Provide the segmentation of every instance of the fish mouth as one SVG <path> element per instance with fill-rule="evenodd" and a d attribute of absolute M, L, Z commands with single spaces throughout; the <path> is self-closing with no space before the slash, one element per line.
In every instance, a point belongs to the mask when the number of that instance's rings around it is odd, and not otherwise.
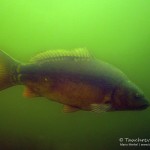
<path fill-rule="evenodd" d="M 139 107 L 141 108 L 138 109 L 142 110 L 148 108 L 150 105 L 149 104 L 145 104 Z"/>
<path fill-rule="evenodd" d="M 139 110 L 143 110 L 149 107 L 150 107 L 150 104 L 145 104 L 141 105 L 138 109 Z"/>
<path fill-rule="evenodd" d="M 143 98 L 145 99 L 142 99 L 138 105 L 139 105 L 137 109 L 139 110 L 143 110 L 149 107 L 150 107 L 150 104 L 147 98 Z"/>
<path fill-rule="evenodd" d="M 108 111 L 128 111 L 132 110 L 135 111 L 133 110 L 138 111 L 143 110 L 148 108 L 149 106 L 150 108 L 150 104 L 148 103 L 144 103 L 146 104 L 143 104 L 137 107 L 123 108 L 112 108 Z"/>

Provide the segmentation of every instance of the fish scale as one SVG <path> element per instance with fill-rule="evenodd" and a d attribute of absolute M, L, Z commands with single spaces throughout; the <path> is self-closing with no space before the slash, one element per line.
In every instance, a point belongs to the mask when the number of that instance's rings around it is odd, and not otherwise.
<path fill-rule="evenodd" d="M 38 97 L 44 97 L 57 102 L 64 104 L 64 112 L 73 112 L 81 110 L 91 111 L 96 112 L 115 111 L 122 110 L 140 110 L 149 107 L 149 102 L 145 97 L 142 91 L 132 82 L 128 78 L 124 73 L 117 68 L 103 61 L 99 60 L 95 58 L 89 53 L 87 49 L 83 48 L 77 48 L 79 49 L 66 50 L 62 49 L 45 51 L 31 58 L 30 63 L 23 64 L 15 60 L 2 51 L 0 51 L 0 90 L 2 90 L 15 85 L 25 85 L 24 97 L 25 96 L 29 98 Z"/>

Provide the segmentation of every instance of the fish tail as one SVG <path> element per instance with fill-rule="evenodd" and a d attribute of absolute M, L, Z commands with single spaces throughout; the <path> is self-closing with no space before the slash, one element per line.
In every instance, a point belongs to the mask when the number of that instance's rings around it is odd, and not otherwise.
<path fill-rule="evenodd" d="M 17 67 L 19 63 L 20 62 L 18 62 L 11 57 L 1 50 L 0 51 L 0 91 L 7 88 L 17 84 L 16 80 L 15 79 Z"/>

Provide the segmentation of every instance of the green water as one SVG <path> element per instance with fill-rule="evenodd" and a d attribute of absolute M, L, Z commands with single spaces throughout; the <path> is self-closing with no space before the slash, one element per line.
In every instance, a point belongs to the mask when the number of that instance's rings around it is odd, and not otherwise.
<path fill-rule="evenodd" d="M 0 0 L 0 48 L 13 57 L 23 62 L 27 62 L 32 56 L 44 50 L 61 48 L 70 49 L 81 47 L 86 47 L 91 51 L 93 55 L 116 66 L 128 75 L 130 79 L 138 85 L 144 92 L 147 97 L 150 98 L 149 84 L 150 84 L 150 27 L 150 0 L 12 0 Z M 150 109 L 137 112 L 118 112 L 97 114 L 89 112 L 80 111 L 75 113 L 65 114 L 62 111 L 62 105 L 49 101 L 44 98 L 27 99 L 22 96 L 24 86 L 16 86 L 0 92 L 0 150 L 6 149 L 23 150 L 100 150 L 123 149 L 120 145 L 119 138 L 150 138 Z M 142 149 L 150 148 L 150 146 L 139 148 Z M 138 147 L 130 147 L 133 149 Z"/>

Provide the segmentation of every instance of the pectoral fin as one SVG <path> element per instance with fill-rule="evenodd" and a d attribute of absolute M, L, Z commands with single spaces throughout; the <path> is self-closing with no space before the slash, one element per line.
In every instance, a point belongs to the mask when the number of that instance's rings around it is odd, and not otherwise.
<path fill-rule="evenodd" d="M 25 87 L 24 91 L 23 96 L 29 98 L 38 97 L 40 95 L 37 94 L 28 87 Z"/>
<path fill-rule="evenodd" d="M 109 104 L 91 104 L 90 107 L 91 107 L 91 111 L 94 112 L 99 113 L 108 111 L 111 107 L 111 105 Z"/>
<path fill-rule="evenodd" d="M 68 113 L 75 112 L 79 110 L 79 108 L 73 107 L 68 105 L 64 105 L 63 110 L 63 112 Z"/>

